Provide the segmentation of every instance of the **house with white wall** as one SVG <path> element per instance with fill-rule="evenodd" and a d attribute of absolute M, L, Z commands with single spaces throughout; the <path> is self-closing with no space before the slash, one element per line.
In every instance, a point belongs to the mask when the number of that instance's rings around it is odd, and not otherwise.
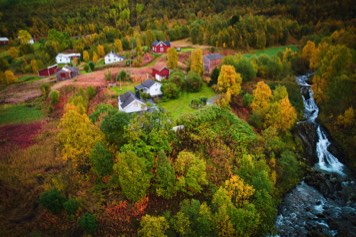
<path fill-rule="evenodd" d="M 118 105 L 119 111 L 127 113 L 139 112 L 146 111 L 148 108 L 148 106 L 143 102 L 139 99 L 135 97 L 135 95 L 131 92 L 129 91 L 124 94 L 119 96 L 118 99 Z"/>
<path fill-rule="evenodd" d="M 142 92 L 147 94 L 151 96 L 151 97 L 155 97 L 163 95 L 163 94 L 161 90 L 162 84 L 158 82 L 151 80 L 146 80 L 141 84 L 135 87 L 136 96 L 139 98 L 140 98 L 140 93 Z"/>
<path fill-rule="evenodd" d="M 124 59 L 124 57 L 117 54 L 111 51 L 111 52 L 106 55 L 105 56 L 104 58 L 105 64 L 110 64 L 123 61 Z"/>
<path fill-rule="evenodd" d="M 56 63 L 59 64 L 63 64 L 70 63 L 72 59 L 76 57 L 79 58 L 80 58 L 81 54 L 79 53 L 73 53 L 67 54 L 63 53 L 59 53 L 56 57 Z"/>

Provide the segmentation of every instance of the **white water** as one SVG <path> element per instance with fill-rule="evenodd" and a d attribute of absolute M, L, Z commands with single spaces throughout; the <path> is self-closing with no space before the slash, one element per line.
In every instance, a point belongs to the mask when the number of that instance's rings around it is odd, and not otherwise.
<path fill-rule="evenodd" d="M 316 149 L 318 160 L 316 167 L 319 169 L 327 172 L 336 173 L 342 176 L 345 175 L 343 171 L 344 165 L 333 155 L 328 151 L 328 147 L 330 146 L 330 142 L 319 124 L 317 128 L 318 141 L 316 145 Z M 311 88 L 310 84 L 307 83 L 308 77 L 306 76 L 300 76 L 296 78 L 297 84 L 303 88 L 307 89 L 309 98 L 307 100 L 303 95 L 304 111 L 304 117 L 310 122 L 316 124 L 316 118 L 318 117 L 319 109 L 315 102 Z"/>

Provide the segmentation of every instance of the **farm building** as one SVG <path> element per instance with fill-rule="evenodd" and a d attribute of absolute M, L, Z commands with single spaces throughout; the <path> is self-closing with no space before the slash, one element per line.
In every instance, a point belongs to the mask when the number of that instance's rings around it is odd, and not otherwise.
<path fill-rule="evenodd" d="M 124 57 L 117 54 L 111 51 L 111 52 L 107 54 L 104 58 L 105 64 L 110 64 L 122 61 L 124 60 Z"/>
<path fill-rule="evenodd" d="M 79 53 L 73 53 L 67 54 L 63 53 L 59 53 L 56 57 L 56 62 L 59 64 L 70 63 L 73 57 L 74 58 L 80 58 L 81 54 Z"/>
<path fill-rule="evenodd" d="M 45 77 L 53 75 L 54 73 L 58 71 L 58 67 L 56 63 L 55 65 L 50 66 L 44 69 L 42 69 L 38 71 L 38 75 L 41 77 Z"/>
<path fill-rule="evenodd" d="M 79 75 L 79 69 L 74 67 L 66 66 L 56 72 L 56 77 L 58 82 L 59 81 L 71 79 Z"/>
<path fill-rule="evenodd" d="M 139 112 L 146 111 L 148 108 L 146 104 L 137 98 L 135 96 L 132 92 L 129 91 L 124 94 L 119 96 L 118 97 L 118 107 L 119 111 L 121 111 L 127 113 Z"/>
<path fill-rule="evenodd" d="M 152 46 L 152 51 L 156 53 L 166 53 L 169 47 L 170 48 L 171 46 L 170 41 L 156 41 L 158 40 L 154 41 L 153 45 Z"/>
<path fill-rule="evenodd" d="M 204 55 L 203 60 L 204 68 L 204 72 L 210 73 L 214 68 L 218 67 L 221 62 L 221 61 L 223 57 L 222 55 L 218 53 L 213 53 L 215 54 L 210 54 Z"/>
<path fill-rule="evenodd" d="M 4 45 L 8 44 L 9 40 L 8 38 L 4 37 L 0 37 L 0 45 Z"/>
<path fill-rule="evenodd" d="M 167 67 L 159 68 L 156 67 L 152 69 L 152 75 L 156 80 L 161 81 L 164 79 L 167 79 L 169 77 L 170 73 L 169 69 Z"/>
<path fill-rule="evenodd" d="M 151 80 L 146 80 L 141 84 L 135 87 L 135 92 L 137 97 L 140 98 L 140 93 L 142 92 L 148 94 L 152 97 L 154 97 L 159 96 L 163 94 L 161 90 L 161 88 L 162 84 L 158 82 Z"/>

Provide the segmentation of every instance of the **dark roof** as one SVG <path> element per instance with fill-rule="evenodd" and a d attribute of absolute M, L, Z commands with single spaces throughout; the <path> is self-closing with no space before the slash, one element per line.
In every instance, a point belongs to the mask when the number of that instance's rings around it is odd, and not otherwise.
<path fill-rule="evenodd" d="M 144 81 L 142 84 L 144 87 L 149 88 L 155 84 L 155 81 L 149 79 L 149 80 Z"/>
<path fill-rule="evenodd" d="M 125 93 L 126 94 L 120 95 L 120 97 L 121 107 L 124 108 L 130 104 L 130 103 L 136 99 L 136 97 L 129 91 Z"/>
<path fill-rule="evenodd" d="M 222 57 L 222 55 L 218 53 L 214 53 L 216 54 L 209 54 L 204 56 L 205 59 L 212 60 L 221 59 Z"/>
<path fill-rule="evenodd" d="M 170 41 L 160 41 L 156 40 L 153 42 L 153 46 L 155 46 L 161 42 L 163 42 L 165 45 L 170 46 Z"/>
<path fill-rule="evenodd" d="M 66 67 L 65 65 L 62 69 L 58 70 L 57 74 L 58 73 L 65 72 L 75 72 L 79 73 L 79 69 L 75 67 L 71 67 L 66 65 Z"/>

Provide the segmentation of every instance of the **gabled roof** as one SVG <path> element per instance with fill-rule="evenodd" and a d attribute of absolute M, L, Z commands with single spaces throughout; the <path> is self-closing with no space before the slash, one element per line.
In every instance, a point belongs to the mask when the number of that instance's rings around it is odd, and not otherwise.
<path fill-rule="evenodd" d="M 144 81 L 142 84 L 143 86 L 149 88 L 155 84 L 156 82 L 152 80 L 149 79 L 149 80 Z"/>
<path fill-rule="evenodd" d="M 0 41 L 7 41 L 10 40 L 6 37 L 0 37 Z"/>
<path fill-rule="evenodd" d="M 79 53 L 70 53 L 68 54 L 64 53 L 59 53 L 58 52 L 57 57 L 79 57 L 82 55 Z"/>
<path fill-rule="evenodd" d="M 210 54 L 204 55 L 204 59 L 212 60 L 221 59 L 223 56 L 222 55 L 218 53 L 213 53 L 215 54 Z"/>
<path fill-rule="evenodd" d="M 153 46 L 155 46 L 162 42 L 164 44 L 167 46 L 170 46 L 170 41 L 160 41 L 156 40 L 153 42 Z"/>
<path fill-rule="evenodd" d="M 59 72 L 63 71 L 68 72 L 75 71 L 79 71 L 79 69 L 74 67 L 66 66 L 63 67 L 63 68 L 58 71 Z"/>
<path fill-rule="evenodd" d="M 124 94 L 119 96 L 121 104 L 121 106 L 123 109 L 127 106 L 132 102 L 135 100 L 137 100 L 135 96 L 132 94 L 133 93 L 129 91 Z"/>
<path fill-rule="evenodd" d="M 111 52 L 106 55 L 107 56 L 112 54 L 113 55 L 120 58 L 125 58 L 122 56 L 118 55 L 118 54 L 113 52 L 112 50 Z"/>
<path fill-rule="evenodd" d="M 157 71 L 161 72 L 165 69 L 169 70 L 169 68 L 165 66 L 162 67 L 156 66 L 152 69 L 158 70 Z"/>

